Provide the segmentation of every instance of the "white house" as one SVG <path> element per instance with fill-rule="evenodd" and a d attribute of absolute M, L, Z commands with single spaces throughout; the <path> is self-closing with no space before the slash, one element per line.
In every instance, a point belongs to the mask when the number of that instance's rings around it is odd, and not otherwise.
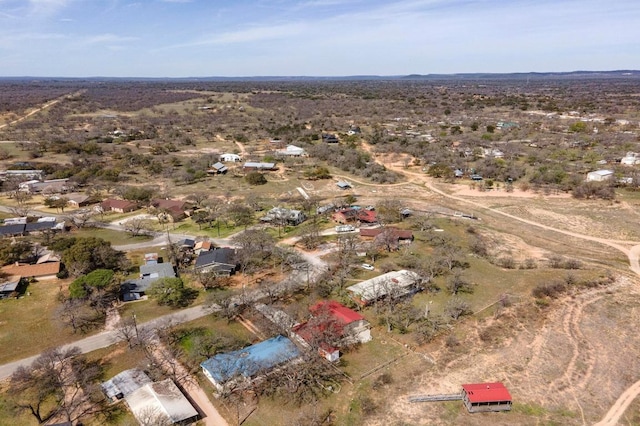
<path fill-rule="evenodd" d="M 633 166 L 634 165 L 640 164 L 640 155 L 634 152 L 627 152 L 626 156 L 621 159 L 621 165 Z"/>
<path fill-rule="evenodd" d="M 600 170 L 589 172 L 586 179 L 589 182 L 599 182 L 608 180 L 613 178 L 614 173 L 612 170 L 608 170 L 602 169 L 604 170 Z"/>
<path fill-rule="evenodd" d="M 223 162 L 238 162 L 242 161 L 242 159 L 239 155 L 231 153 L 225 153 L 220 156 L 220 161 Z"/>
<path fill-rule="evenodd" d="M 281 156 L 298 157 L 303 156 L 305 155 L 305 151 L 303 148 L 295 146 L 296 145 L 287 145 L 285 149 L 280 149 L 276 151 L 276 155 Z"/>

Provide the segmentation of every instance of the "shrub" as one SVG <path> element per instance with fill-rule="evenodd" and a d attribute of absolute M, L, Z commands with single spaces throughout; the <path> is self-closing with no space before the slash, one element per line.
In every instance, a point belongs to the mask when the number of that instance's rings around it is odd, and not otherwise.
<path fill-rule="evenodd" d="M 256 172 L 250 172 L 245 176 L 245 180 L 251 185 L 262 185 L 267 183 L 267 180 L 263 173 Z"/>
<path fill-rule="evenodd" d="M 564 292 L 567 288 L 565 283 L 561 281 L 553 281 L 551 282 L 537 285 L 532 291 L 532 295 L 537 298 L 547 297 L 552 299 L 556 298 Z"/>

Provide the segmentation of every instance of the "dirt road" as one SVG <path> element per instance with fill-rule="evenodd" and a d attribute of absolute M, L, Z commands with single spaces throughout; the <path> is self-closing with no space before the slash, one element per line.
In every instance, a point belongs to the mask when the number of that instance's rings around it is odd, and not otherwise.
<path fill-rule="evenodd" d="M 16 124 L 54 105 L 66 98 L 66 97 L 77 96 L 85 92 L 87 90 L 80 90 L 82 91 L 75 92 L 70 94 L 64 95 L 54 100 L 50 101 L 22 116 L 8 123 L 0 125 L 0 129 Z"/>
<path fill-rule="evenodd" d="M 401 174 L 413 176 L 410 182 L 416 183 L 421 182 L 431 191 L 443 197 L 495 213 L 513 220 L 546 230 L 573 237 L 606 245 L 622 252 L 628 257 L 630 270 L 640 278 L 640 242 L 615 240 L 600 238 L 556 228 L 519 217 L 484 205 L 480 203 L 457 196 L 449 194 L 433 186 L 432 180 L 423 174 L 408 171 L 400 167 L 390 164 L 385 164 L 386 167 Z M 640 381 L 637 381 L 623 392 L 604 417 L 596 426 L 612 426 L 617 424 L 626 410 L 633 401 L 640 393 Z M 363 144 L 365 150 L 372 152 L 370 147 L 367 143 Z M 577 324 L 573 324 L 574 330 L 577 329 Z"/>

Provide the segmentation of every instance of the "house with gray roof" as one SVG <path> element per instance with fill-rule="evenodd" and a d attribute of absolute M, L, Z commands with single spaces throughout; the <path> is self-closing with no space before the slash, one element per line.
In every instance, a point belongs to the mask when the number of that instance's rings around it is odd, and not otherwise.
<path fill-rule="evenodd" d="M 145 264 L 140 266 L 140 273 L 139 278 L 128 280 L 121 284 L 120 294 L 123 301 L 131 301 L 140 299 L 154 282 L 162 278 L 172 278 L 177 276 L 172 264 L 168 263 L 152 263 L 150 264 Z"/>

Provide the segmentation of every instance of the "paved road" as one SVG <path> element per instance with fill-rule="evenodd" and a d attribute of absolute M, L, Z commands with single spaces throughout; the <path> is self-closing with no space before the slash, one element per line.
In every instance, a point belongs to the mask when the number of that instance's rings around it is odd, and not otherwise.
<path fill-rule="evenodd" d="M 143 330 L 152 330 L 157 329 L 170 322 L 174 324 L 178 324 L 198 319 L 211 313 L 211 309 L 207 309 L 201 305 L 199 305 L 166 315 L 144 323 L 139 324 L 139 328 Z M 64 348 L 68 348 L 76 346 L 80 348 L 82 353 L 86 353 L 107 347 L 124 339 L 118 335 L 116 330 L 102 332 L 79 340 L 64 346 Z M 31 357 L 19 360 L 8 364 L 0 365 L 0 381 L 8 378 L 19 366 L 28 366 L 40 355 L 36 355 Z"/>

